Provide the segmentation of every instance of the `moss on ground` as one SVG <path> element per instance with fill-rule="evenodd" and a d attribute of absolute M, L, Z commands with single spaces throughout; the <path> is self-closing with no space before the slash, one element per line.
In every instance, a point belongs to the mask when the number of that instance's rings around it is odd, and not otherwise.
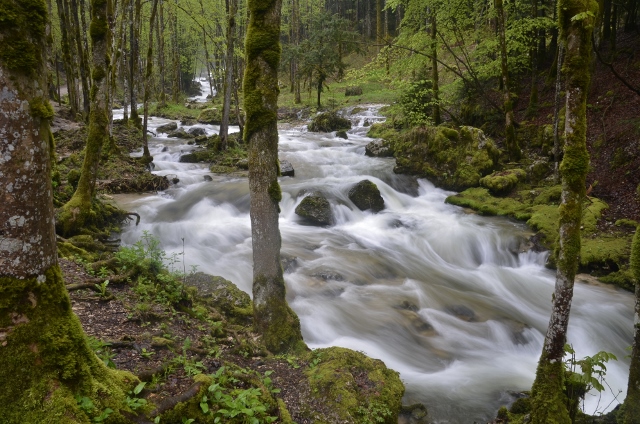
<path fill-rule="evenodd" d="M 338 347 L 314 350 L 309 354 L 312 359 L 310 368 L 306 371 L 314 396 L 335 403 L 335 411 L 341 420 L 346 423 L 381 423 L 394 424 L 398 422 L 398 417 L 401 407 L 401 399 L 404 393 L 404 387 L 399 378 L 398 373 L 387 368 L 382 361 L 370 358 L 361 353 Z M 320 419 L 314 422 L 321 423 L 327 422 Z"/>

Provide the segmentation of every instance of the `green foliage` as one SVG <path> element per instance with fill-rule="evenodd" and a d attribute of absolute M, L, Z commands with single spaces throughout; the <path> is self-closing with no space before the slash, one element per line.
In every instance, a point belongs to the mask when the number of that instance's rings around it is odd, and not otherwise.
<path fill-rule="evenodd" d="M 207 389 L 207 393 L 202 396 L 199 403 L 200 409 L 204 414 L 214 416 L 213 423 L 227 423 L 258 424 L 275 422 L 278 418 L 270 415 L 271 406 L 265 403 L 262 399 L 264 395 L 261 389 L 256 387 L 242 388 L 241 379 L 237 378 L 231 370 L 222 366 L 211 376 L 212 382 Z M 270 372 L 268 370 L 262 381 L 266 389 L 272 393 L 276 393 L 280 390 L 271 388 Z M 235 372 L 244 375 L 250 372 L 240 369 Z"/>
<path fill-rule="evenodd" d="M 138 396 L 143 390 L 147 383 L 145 382 L 140 382 L 134 389 L 128 392 L 126 399 L 126 403 L 129 408 L 134 411 L 145 406 L 147 403 L 146 399 L 139 398 Z"/>
<path fill-rule="evenodd" d="M 405 119 L 404 123 L 408 127 L 423 125 L 432 125 L 432 118 L 433 108 L 436 104 L 433 89 L 433 81 L 426 79 L 420 79 L 416 81 L 409 83 L 409 85 L 403 92 L 399 99 Z"/>
<path fill-rule="evenodd" d="M 116 366 L 113 361 L 115 354 L 114 354 L 109 347 L 112 343 L 105 342 L 95 337 L 91 336 L 87 336 L 87 342 L 90 348 L 106 366 L 115 370 Z"/>

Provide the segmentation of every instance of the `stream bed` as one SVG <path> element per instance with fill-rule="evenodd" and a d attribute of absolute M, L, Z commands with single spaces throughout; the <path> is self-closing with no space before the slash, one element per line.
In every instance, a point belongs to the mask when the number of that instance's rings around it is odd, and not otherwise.
<path fill-rule="evenodd" d="M 383 120 L 374 104 L 348 117 L 355 123 L 346 141 L 329 133 L 309 133 L 305 127 L 280 130 L 280 159 L 292 162 L 296 177 L 280 177 L 283 195 L 279 222 L 289 303 L 301 319 L 303 336 L 310 348 L 341 346 L 362 351 L 398 371 L 406 386 L 405 405 L 420 401 L 426 405 L 432 420 L 442 423 L 471 423 L 491 420 L 500 406 L 512 402 L 521 390 L 530 390 L 550 313 L 555 274 L 544 267 L 547 253 L 536 253 L 525 248 L 530 233 L 524 225 L 504 218 L 482 217 L 443 202 L 452 193 L 438 189 L 426 180 L 393 174 L 394 159 L 365 157 L 367 124 Z M 156 194 L 115 196 L 121 207 L 141 214 L 141 224 L 124 228 L 123 244 L 134 244 L 146 230 L 158 238 L 168 255 L 184 253 L 185 267 L 227 278 L 250 295 L 252 280 L 252 262 L 248 180 L 241 177 L 211 174 L 205 164 L 179 163 L 179 157 L 196 147 L 160 134 L 149 142 L 157 174 L 175 176 L 180 181 L 167 190 Z M 587 394 L 585 412 L 603 411 L 616 395 L 620 403 L 624 398 L 628 373 L 627 348 L 632 342 L 633 295 L 605 285 L 576 283 L 568 338 L 579 358 L 604 350 L 614 353 L 620 360 L 607 365 L 606 379 L 613 393 Z M 330 199 L 337 223 L 330 227 L 306 226 L 294 212 L 303 197 L 318 189 Z M 351 186 L 364 179 L 372 180 L 380 189 L 386 208 L 378 214 L 360 211 L 346 196 Z M 170 120 L 150 118 L 151 131 Z M 210 135 L 218 132 L 217 126 L 199 125 Z"/>

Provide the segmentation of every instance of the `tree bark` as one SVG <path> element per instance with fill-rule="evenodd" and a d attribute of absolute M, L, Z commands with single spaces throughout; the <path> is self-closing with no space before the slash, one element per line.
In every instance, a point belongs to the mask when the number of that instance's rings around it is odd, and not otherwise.
<path fill-rule="evenodd" d="M 624 402 L 624 424 L 640 424 L 640 227 L 638 227 L 633 239 L 631 252 L 630 267 L 635 280 L 635 300 L 634 323 L 634 338 L 632 350 L 627 392 L 627 396 Z"/>
<path fill-rule="evenodd" d="M 517 141 L 515 129 L 515 122 L 513 110 L 513 105 L 510 92 L 510 86 L 507 57 L 506 38 L 506 33 L 504 9 L 502 0 L 495 0 L 499 41 L 501 58 L 501 71 L 503 90 L 503 95 L 505 119 L 505 142 L 507 152 L 511 161 L 518 161 L 521 157 L 521 151 Z"/>
<path fill-rule="evenodd" d="M 440 125 L 441 121 L 441 117 L 439 93 L 438 57 L 437 40 L 437 18 L 435 8 L 431 12 L 431 29 L 430 33 L 431 37 L 431 55 L 432 77 L 433 103 L 433 117 L 434 125 Z M 387 59 L 387 65 L 388 63 L 388 57 Z"/>
<path fill-rule="evenodd" d="M 71 12 L 75 34 L 76 49 L 78 54 L 76 58 L 75 62 L 79 68 L 80 76 L 80 80 L 82 88 L 83 104 L 83 119 L 85 123 L 89 115 L 90 104 L 89 95 L 89 79 L 87 74 L 87 70 L 85 56 L 85 50 L 82 44 L 81 28 L 78 15 L 78 0 L 71 0 Z"/>
<path fill-rule="evenodd" d="M 227 45 L 225 61 L 225 79 L 223 87 L 223 102 L 221 123 L 219 132 L 220 140 L 220 146 L 221 150 L 227 150 L 227 144 L 231 101 L 233 86 L 234 64 L 234 44 L 236 28 L 236 20 L 237 0 L 225 0 L 225 4 L 227 13 L 227 28 L 226 39 Z"/>
<path fill-rule="evenodd" d="M 279 205 L 282 195 L 277 179 L 279 171 L 277 117 L 278 73 L 281 51 L 279 40 L 280 30 L 281 0 L 249 0 L 248 5 L 250 16 L 245 43 L 246 65 L 244 81 L 244 107 L 247 117 L 244 137 L 249 146 L 250 215 L 251 219 L 253 254 L 253 300 L 255 329 L 261 334 L 266 347 L 272 352 L 299 351 L 306 348 L 303 342 L 298 318 L 286 302 L 286 291 L 280 259 L 281 238 L 278 225 Z"/>
<path fill-rule="evenodd" d="M 148 162 L 152 161 L 148 145 L 148 139 L 147 134 L 149 109 L 148 105 L 151 91 L 151 87 L 153 67 L 153 32 L 158 6 L 158 0 L 153 0 L 152 8 L 149 27 L 149 41 L 148 45 L 146 69 L 144 78 L 143 119 L 143 129 L 142 134 L 143 140 L 143 156 Z"/>
<path fill-rule="evenodd" d="M 130 39 L 129 72 L 129 89 L 131 109 L 130 119 L 136 127 L 140 128 L 140 118 L 137 111 L 137 86 L 136 82 L 138 78 L 139 44 L 138 39 L 139 35 L 141 0 L 130 0 L 129 7 L 129 35 Z"/>
<path fill-rule="evenodd" d="M 93 83 L 87 140 L 84 159 L 80 178 L 76 190 L 71 198 L 62 208 L 58 216 L 56 224 L 61 235 L 65 236 L 73 233 L 86 224 L 90 222 L 91 207 L 95 192 L 95 186 L 100 155 L 103 147 L 108 141 L 109 135 L 108 82 L 111 31 L 109 25 L 111 15 L 110 2 L 102 0 L 92 0 L 92 16 L 90 33 L 92 48 L 92 75 Z"/>
<path fill-rule="evenodd" d="M 566 59 L 563 71 L 566 77 L 565 130 L 564 156 L 560 168 L 562 184 L 561 202 L 559 208 L 559 241 L 557 251 L 557 270 L 551 317 L 547 331 L 532 390 L 532 409 L 531 420 L 532 424 L 569 423 L 570 419 L 563 393 L 564 369 L 563 359 L 573 292 L 574 280 L 578 265 L 580 250 L 580 230 L 587 172 L 589 164 L 589 157 L 586 145 L 586 100 L 590 79 L 591 37 L 598 6 L 594 0 L 560 0 L 558 6 L 558 17 L 561 39 L 566 48 Z M 576 16 L 584 16 L 584 18 L 571 20 Z"/>
<path fill-rule="evenodd" d="M 57 7 L 60 25 L 61 38 L 62 56 L 67 84 L 68 102 L 73 116 L 75 117 L 78 112 L 77 99 L 77 95 L 75 89 L 76 84 L 74 74 L 74 69 L 72 65 L 72 54 L 71 49 L 72 43 L 70 39 L 69 29 L 72 27 L 68 18 L 68 9 L 64 0 L 56 0 Z"/>
<path fill-rule="evenodd" d="M 0 28 L 0 84 L 2 91 L 0 99 L 0 183 L 2 187 L 0 215 L 0 415 L 4 424 L 56 422 L 60 423 L 89 422 L 90 418 L 78 406 L 75 395 L 90 397 L 96 407 L 102 410 L 108 406 L 117 411 L 124 406 L 126 380 L 133 383 L 134 375 L 108 370 L 88 346 L 79 321 L 75 316 L 58 266 L 54 223 L 50 152 L 54 144 L 48 124 L 54 113 L 46 97 L 46 71 L 44 54 L 47 13 L 45 1 L 4 0 L 2 4 L 4 21 Z M 124 418 L 118 411 L 110 418 L 124 423 Z"/>

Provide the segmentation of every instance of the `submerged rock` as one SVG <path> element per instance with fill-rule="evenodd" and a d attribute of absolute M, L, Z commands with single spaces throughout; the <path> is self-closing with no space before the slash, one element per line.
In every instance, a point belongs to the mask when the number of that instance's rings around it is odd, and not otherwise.
<path fill-rule="evenodd" d="M 178 127 L 176 122 L 171 122 L 160 126 L 156 129 L 158 133 L 168 133 L 177 130 Z"/>
<path fill-rule="evenodd" d="M 344 139 L 348 139 L 348 136 L 346 131 L 344 130 L 340 130 L 336 132 L 336 137 Z"/>
<path fill-rule="evenodd" d="M 372 157 L 389 157 L 393 156 L 393 150 L 388 142 L 381 140 L 374 140 L 366 145 L 365 150 L 365 155 Z"/>
<path fill-rule="evenodd" d="M 204 128 L 200 127 L 193 127 L 188 130 L 188 133 L 196 137 L 203 136 L 203 135 L 206 136 L 206 131 Z"/>
<path fill-rule="evenodd" d="M 332 225 L 334 223 L 335 219 L 329 202 L 323 194 L 319 192 L 315 192 L 304 198 L 296 208 L 295 213 L 303 218 L 308 224 L 322 226 Z"/>
<path fill-rule="evenodd" d="M 308 130 L 312 132 L 330 132 L 340 130 L 346 130 L 351 128 L 351 121 L 340 116 L 335 112 L 325 112 L 315 116 L 311 122 L 308 126 Z"/>
<path fill-rule="evenodd" d="M 170 138 L 191 139 L 196 137 L 194 135 L 190 134 L 183 129 L 185 128 L 180 127 L 180 128 L 176 130 L 169 133 L 168 136 Z"/>
<path fill-rule="evenodd" d="M 385 206 L 384 201 L 377 186 L 372 182 L 368 180 L 364 180 L 359 182 L 351 188 L 348 194 L 349 199 L 361 210 L 371 210 L 377 213 L 384 209 Z"/>
<path fill-rule="evenodd" d="M 419 403 L 406 406 L 402 406 L 398 419 L 398 424 L 429 424 L 427 407 L 420 403 Z"/>
<path fill-rule="evenodd" d="M 281 176 L 287 176 L 294 177 L 295 175 L 295 171 L 292 165 L 289 161 L 284 160 L 280 160 L 280 172 Z"/>

